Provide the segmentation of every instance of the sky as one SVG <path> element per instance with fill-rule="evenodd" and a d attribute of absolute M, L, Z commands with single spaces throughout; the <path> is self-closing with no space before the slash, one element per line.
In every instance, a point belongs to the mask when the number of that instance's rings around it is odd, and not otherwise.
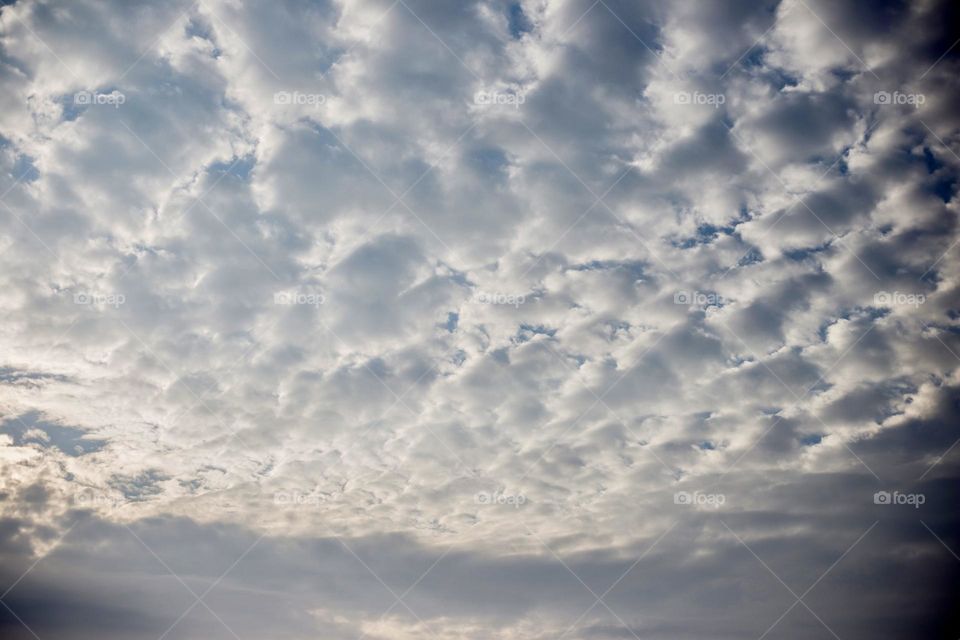
<path fill-rule="evenodd" d="M 7 0 L 0 13 L 0 633 L 11 640 L 308 640 L 605 640 L 957 638 L 960 633 L 960 258 L 957 191 L 960 155 L 960 6 L 947 0 L 170 0 Z"/>

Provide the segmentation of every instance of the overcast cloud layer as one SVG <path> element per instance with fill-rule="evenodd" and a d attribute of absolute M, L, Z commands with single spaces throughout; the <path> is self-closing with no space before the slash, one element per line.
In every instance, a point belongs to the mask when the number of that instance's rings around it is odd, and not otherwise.
<path fill-rule="evenodd" d="M 0 636 L 13 639 L 443 639 L 956 638 L 960 555 L 960 255 L 958 221 L 960 50 L 956 2 L 848 0 L 262 0 L 18 0 L 0 11 Z"/>

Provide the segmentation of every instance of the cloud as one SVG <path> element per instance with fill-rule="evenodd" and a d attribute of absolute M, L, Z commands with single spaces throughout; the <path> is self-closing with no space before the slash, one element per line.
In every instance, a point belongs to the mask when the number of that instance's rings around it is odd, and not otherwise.
<path fill-rule="evenodd" d="M 718 2 L 700 6 L 661 2 L 471 0 L 463 3 L 298 0 L 253 6 L 228 0 L 168 4 L 17 1 L 0 8 L 0 238 L 0 458 L 3 576 L 3 633 L 76 638 L 157 637 L 227 569 L 231 571 L 176 626 L 170 637 L 233 635 L 226 627 L 272 637 L 454 637 L 717 637 L 837 635 L 844 638 L 935 636 L 957 624 L 947 616 L 958 528 L 950 507 L 956 478 L 957 396 L 957 60 L 948 2 Z"/>

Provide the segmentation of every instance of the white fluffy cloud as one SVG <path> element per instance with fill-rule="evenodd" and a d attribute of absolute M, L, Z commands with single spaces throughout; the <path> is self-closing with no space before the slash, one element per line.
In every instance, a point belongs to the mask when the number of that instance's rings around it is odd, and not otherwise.
<path fill-rule="evenodd" d="M 257 635 L 398 638 L 721 637 L 838 635 L 845 638 L 942 633 L 958 522 L 949 505 L 955 497 L 960 304 L 957 254 L 958 68 L 947 3 L 813 1 L 681 3 L 568 0 L 189 2 L 169 3 L 18 0 L 0 12 L 0 240 L 1 553 L 7 558 L 4 634 L 156 638 L 206 589 L 236 560 L 232 570 L 169 636 Z M 922 506 L 874 504 L 876 491 L 923 498 Z"/>

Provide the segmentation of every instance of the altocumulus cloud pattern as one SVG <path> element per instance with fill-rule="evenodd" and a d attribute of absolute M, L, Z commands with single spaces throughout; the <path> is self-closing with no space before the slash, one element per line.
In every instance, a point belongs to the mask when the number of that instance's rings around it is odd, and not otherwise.
<path fill-rule="evenodd" d="M 957 3 L 941 0 L 5 0 L 0 22 L 0 636 L 14 640 L 370 640 L 797 639 L 958 638 L 960 574 L 960 234 L 958 230 L 960 39 Z"/>

